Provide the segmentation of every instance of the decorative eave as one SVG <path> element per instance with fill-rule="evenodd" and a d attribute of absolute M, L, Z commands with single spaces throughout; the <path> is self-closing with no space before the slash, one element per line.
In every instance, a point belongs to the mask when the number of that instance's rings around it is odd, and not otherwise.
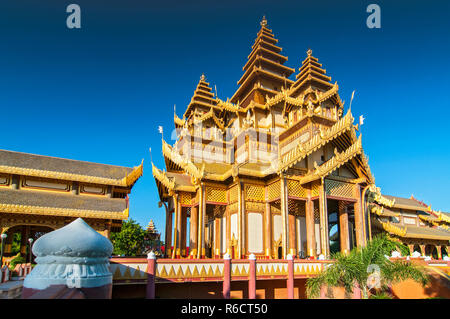
<path fill-rule="evenodd" d="M 44 178 L 65 180 L 96 184 L 109 185 L 115 186 L 128 187 L 132 186 L 143 173 L 143 159 L 139 166 L 133 168 L 131 172 L 124 177 L 120 179 L 115 179 L 102 177 L 77 174 L 44 170 L 26 168 L 18 167 L 6 166 L 0 165 L 0 172 L 10 174 L 38 177 Z"/>
<path fill-rule="evenodd" d="M 131 173 L 130 173 L 125 177 L 124 177 L 122 181 L 123 185 L 128 186 L 128 187 L 133 185 L 143 174 L 143 160 L 142 158 L 141 164 L 137 167 L 135 167 Z"/>
<path fill-rule="evenodd" d="M 284 154 L 280 162 L 279 167 L 279 172 L 285 171 L 290 168 L 297 163 L 332 140 L 343 134 L 348 131 L 353 130 L 353 123 L 354 119 L 350 111 L 330 128 L 316 135 L 307 142 L 304 145 L 300 144 L 295 148 L 290 151 L 286 154 Z"/>
<path fill-rule="evenodd" d="M 224 101 L 218 98 L 216 98 L 217 106 L 222 108 L 227 111 L 232 112 L 238 112 L 239 108 L 239 105 L 231 103 L 228 98 L 226 99 L 228 100 Z"/>
<path fill-rule="evenodd" d="M 162 141 L 163 145 L 162 146 L 163 155 L 166 156 L 176 164 L 178 165 L 188 173 L 193 179 L 193 184 L 195 184 L 203 178 L 204 173 L 203 169 L 199 170 L 190 160 L 184 157 L 182 157 L 179 153 L 174 151 L 171 146 L 167 144 L 163 139 Z"/>
<path fill-rule="evenodd" d="M 156 179 L 169 190 L 169 191 L 174 189 L 175 187 L 175 182 L 167 177 L 166 173 L 165 172 L 160 170 L 152 163 L 152 173 L 155 179 Z"/>
<path fill-rule="evenodd" d="M 174 123 L 176 128 L 184 126 L 186 122 L 186 120 L 184 119 L 179 118 L 175 113 L 174 116 Z"/>
<path fill-rule="evenodd" d="M 370 210 L 373 214 L 374 213 L 379 216 L 391 217 L 392 216 L 399 217 L 400 215 L 399 213 L 391 212 L 392 211 L 386 212 L 384 209 L 384 207 L 381 207 L 377 205 L 372 205 Z"/>
<path fill-rule="evenodd" d="M 315 170 L 301 178 L 301 184 L 308 183 L 317 179 L 325 177 L 343 165 L 350 160 L 363 152 L 361 138 L 361 134 L 357 141 L 344 151 L 339 154 L 335 148 L 335 156 L 319 166 L 314 161 Z"/>
<path fill-rule="evenodd" d="M 240 84 L 245 80 L 256 66 L 254 64 L 258 61 L 262 61 L 275 67 L 276 68 L 284 70 L 286 73 L 286 78 L 288 78 L 291 74 L 295 72 L 295 69 L 291 68 L 280 63 L 266 58 L 261 55 L 256 55 L 255 58 L 241 77 L 238 81 L 237 83 Z M 253 64 L 253 68 L 251 67 Z"/>
<path fill-rule="evenodd" d="M 264 68 L 254 66 L 250 73 L 233 95 L 230 100 L 231 101 L 235 101 L 237 96 L 241 93 L 243 89 L 247 87 L 247 85 L 253 78 L 257 73 L 260 73 L 274 80 L 278 80 L 281 83 L 287 83 L 285 84 L 291 86 L 294 82 L 286 77 L 280 75 L 270 71 L 263 69 Z"/>
<path fill-rule="evenodd" d="M 380 188 L 375 186 L 376 185 L 371 185 L 369 189 L 369 191 L 373 193 L 374 195 L 374 201 L 380 204 L 381 205 L 388 207 L 393 207 L 395 203 L 395 199 L 390 200 L 385 197 L 381 194 L 381 192 Z"/>
<path fill-rule="evenodd" d="M 407 232 L 407 228 L 394 225 L 392 223 L 379 221 L 385 231 L 397 236 L 401 237 L 405 237 L 405 236 Z"/>
<path fill-rule="evenodd" d="M 129 208 L 127 208 L 121 212 L 100 211 L 94 210 L 76 209 L 66 208 L 48 207 L 36 206 L 24 205 L 4 204 L 0 203 L 0 211 L 3 213 L 15 213 L 35 215 L 63 216 L 68 217 L 94 218 L 103 219 L 107 219 L 124 220 L 128 219 L 129 215 Z"/>
<path fill-rule="evenodd" d="M 434 216 L 431 216 L 419 215 L 419 219 L 420 218 L 425 221 L 435 223 L 441 223 L 441 222 L 445 223 L 450 224 L 450 218 L 444 214 L 441 214 L 443 213 L 436 211 L 434 211 L 432 212 Z"/>

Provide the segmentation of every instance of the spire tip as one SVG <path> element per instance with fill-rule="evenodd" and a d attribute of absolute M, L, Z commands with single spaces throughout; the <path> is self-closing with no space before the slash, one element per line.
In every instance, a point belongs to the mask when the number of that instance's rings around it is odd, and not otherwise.
<path fill-rule="evenodd" d="M 260 23 L 261 26 L 263 27 L 267 26 L 267 20 L 264 14 L 263 17 Z"/>

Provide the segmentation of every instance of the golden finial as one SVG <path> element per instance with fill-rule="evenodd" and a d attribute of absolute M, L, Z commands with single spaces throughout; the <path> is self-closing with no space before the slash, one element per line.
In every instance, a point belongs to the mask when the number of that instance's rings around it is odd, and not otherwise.
<path fill-rule="evenodd" d="M 312 50 L 309 48 L 307 51 L 307 55 L 310 56 L 312 55 Z"/>
<path fill-rule="evenodd" d="M 265 15 L 264 15 L 260 23 L 261 26 L 264 27 L 267 25 L 267 21 Z"/>
<path fill-rule="evenodd" d="M 200 81 L 205 81 L 206 79 L 205 75 L 204 74 L 203 72 L 200 78 Z"/>

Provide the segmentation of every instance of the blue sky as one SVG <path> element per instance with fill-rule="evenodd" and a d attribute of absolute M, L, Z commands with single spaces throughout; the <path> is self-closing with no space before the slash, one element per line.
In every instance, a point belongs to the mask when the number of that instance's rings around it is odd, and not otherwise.
<path fill-rule="evenodd" d="M 339 84 L 341 97 L 348 105 L 352 91 L 356 90 L 352 111 L 356 119 L 362 113 L 366 119 L 362 129 L 364 148 L 377 184 L 385 194 L 408 197 L 412 194 L 438 210 L 450 211 L 447 189 L 450 178 L 448 120 L 450 116 L 449 87 L 450 1 L 324 1 L 182 1 L 104 0 L 42 1 L 21 0 L 0 2 L 0 104 L 2 119 L 1 149 L 12 150 L 116 165 L 135 166 L 144 158 L 144 175 L 134 187 L 130 198 L 132 218 L 146 227 L 151 217 L 159 230 L 164 230 L 164 211 L 158 208 L 158 196 L 151 172 L 149 148 L 152 148 L 154 164 L 164 168 L 158 125 L 164 126 L 166 140 L 173 127 L 173 104 L 177 105 L 178 116 L 182 116 L 202 72 L 206 74 L 208 81 L 217 87 L 219 97 L 225 99 L 233 94 L 264 14 L 289 59 L 285 65 L 299 69 L 309 47 L 331 77 Z M 71 3 L 80 4 L 82 17 L 80 29 L 68 29 L 65 24 L 67 15 L 65 8 Z M 381 29 L 367 29 L 366 24 L 366 8 L 372 2 L 381 6 Z"/>

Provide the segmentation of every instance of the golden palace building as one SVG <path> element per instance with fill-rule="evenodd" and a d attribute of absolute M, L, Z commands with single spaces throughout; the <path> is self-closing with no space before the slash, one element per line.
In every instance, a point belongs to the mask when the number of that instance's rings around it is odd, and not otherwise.
<path fill-rule="evenodd" d="M 289 254 L 299 257 L 315 257 L 328 258 L 333 251 L 347 252 L 354 247 L 361 247 L 377 233 L 386 232 L 408 245 L 413 250 L 440 256 L 449 252 L 447 246 L 450 239 L 448 214 L 437 212 L 415 199 L 383 196 L 375 185 L 375 180 L 363 149 L 362 138 L 350 109 L 345 112 L 339 93 L 338 84 L 332 80 L 312 51 L 308 50 L 298 70 L 285 65 L 288 60 L 264 17 L 259 32 L 248 56 L 236 91 L 231 98 L 224 100 L 219 98 L 203 74 L 182 118 L 173 115 L 177 138 L 173 146 L 162 140 L 165 170 L 152 166 L 161 202 L 166 207 L 165 252 L 168 258 L 222 258 L 226 252 L 234 258 L 247 258 L 251 253 L 262 259 L 284 259 Z M 295 81 L 288 78 L 295 73 Z"/>
<path fill-rule="evenodd" d="M 41 234 L 61 227 L 80 217 L 101 234 L 109 238 L 110 232 L 120 230 L 122 221 L 128 218 L 129 214 L 128 196 L 133 186 L 143 172 L 143 164 L 132 168 L 94 163 L 4 150 L 0 150 L 0 231 L 7 234 L 5 249 L 6 257 L 10 254 L 14 233 L 21 233 L 21 253 L 26 254 L 28 238 L 36 238 Z"/>

